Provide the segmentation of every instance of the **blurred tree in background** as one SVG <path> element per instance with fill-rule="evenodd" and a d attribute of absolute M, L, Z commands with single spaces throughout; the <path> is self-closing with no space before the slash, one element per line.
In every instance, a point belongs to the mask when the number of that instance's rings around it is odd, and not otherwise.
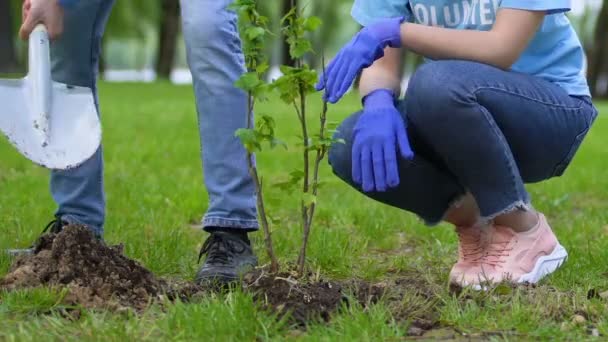
<path fill-rule="evenodd" d="M 593 94 L 598 97 L 608 97 L 608 85 L 604 85 L 600 90 L 600 79 L 603 75 L 605 83 L 608 72 L 608 1 L 604 1 L 596 22 L 594 36 L 590 44 L 588 44 L 588 80 Z"/>
<path fill-rule="evenodd" d="M 104 51 L 102 61 L 103 67 L 114 70 L 147 70 L 159 78 L 170 78 L 173 70 L 186 68 L 186 60 L 181 32 L 179 0 L 117 0 L 109 22 L 103 44 Z M 296 5 L 308 14 L 316 15 L 325 23 L 311 38 L 315 54 L 307 55 L 307 62 L 314 67 L 320 67 L 321 52 L 325 53 L 328 59 L 346 42 L 359 27 L 350 16 L 351 0 L 259 0 L 258 5 L 261 13 L 271 19 L 270 28 L 276 35 L 276 39 L 270 40 L 266 49 L 271 62 L 274 66 L 282 64 L 289 65 L 293 64 L 280 37 L 280 20 L 292 6 Z M 590 86 L 596 96 L 608 97 L 608 0 L 583 0 L 572 1 L 580 9 L 575 13 L 569 15 L 584 45 L 588 56 L 587 73 Z M 17 38 L 22 0 L 0 0 L 0 72 L 9 73 L 24 69 L 27 56 L 24 43 Z M 408 52 L 404 70 L 409 74 L 420 61 L 420 57 Z"/>
<path fill-rule="evenodd" d="M 156 68 L 157 75 L 162 78 L 168 79 L 173 68 L 176 54 L 177 40 L 179 36 L 180 26 L 180 7 L 179 0 L 161 0 L 161 13 L 163 13 L 160 20 L 159 39 L 158 37 L 159 44 Z"/>
<path fill-rule="evenodd" d="M 0 66 L 4 72 L 14 72 L 18 70 L 18 63 L 16 51 L 16 47 L 14 41 L 15 34 L 13 24 L 13 13 L 9 2 L 5 0 L 0 0 Z"/>

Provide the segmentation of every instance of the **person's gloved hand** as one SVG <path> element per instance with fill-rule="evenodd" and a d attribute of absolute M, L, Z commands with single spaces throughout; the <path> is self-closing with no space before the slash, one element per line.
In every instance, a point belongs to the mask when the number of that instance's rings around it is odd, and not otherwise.
<path fill-rule="evenodd" d="M 385 191 L 390 187 L 395 187 L 399 184 L 398 155 L 407 159 L 412 159 L 414 155 L 407 136 L 406 125 L 400 113 L 395 106 L 392 91 L 385 89 L 378 89 L 367 95 L 364 99 L 364 109 L 355 126 L 353 134 L 352 165 L 352 174 L 354 182 L 362 186 L 363 191 L 367 192 L 376 191 L 381 192 Z"/>
<path fill-rule="evenodd" d="M 401 47 L 400 27 L 405 18 L 401 17 L 383 20 L 375 24 L 366 27 L 356 34 L 350 42 L 340 50 L 336 57 L 332 60 L 316 86 L 317 91 L 325 89 L 324 99 L 332 103 L 336 103 L 346 92 L 361 70 L 372 65 L 374 61 L 384 56 L 384 48 L 389 47 L 397 48 Z"/>
<path fill-rule="evenodd" d="M 25 0 L 23 4 L 22 13 L 23 24 L 21 26 L 19 34 L 22 39 L 27 40 L 37 24 L 45 24 L 50 39 L 55 39 L 59 37 L 63 30 L 63 22 L 64 14 L 62 6 L 65 1 L 66 4 L 74 2 L 73 0 L 69 1 L 63 0 Z"/>

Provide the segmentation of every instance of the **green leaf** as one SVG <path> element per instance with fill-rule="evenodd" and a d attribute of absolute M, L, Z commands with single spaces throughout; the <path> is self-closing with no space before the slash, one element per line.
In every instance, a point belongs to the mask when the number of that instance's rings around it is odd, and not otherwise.
<path fill-rule="evenodd" d="M 279 96 L 285 103 L 290 104 L 299 96 L 299 89 L 297 80 L 291 74 L 286 74 L 281 77 L 273 82 L 272 87 L 279 92 Z"/>
<path fill-rule="evenodd" d="M 298 76 L 301 80 L 301 82 L 304 86 L 304 88 L 307 94 L 311 93 L 316 91 L 314 86 L 315 86 L 318 80 L 318 75 L 316 71 L 314 70 L 308 69 L 308 67 L 302 69 Z"/>
<path fill-rule="evenodd" d="M 285 65 L 281 65 L 279 68 L 282 74 L 286 76 L 288 76 L 294 73 L 294 70 L 296 70 L 296 68 L 289 66 Z"/>
<path fill-rule="evenodd" d="M 257 66 L 256 71 L 259 75 L 261 75 L 267 72 L 269 68 L 269 64 L 267 62 L 263 62 Z"/>
<path fill-rule="evenodd" d="M 266 32 L 263 27 L 250 27 L 246 29 L 245 32 L 246 35 L 249 40 L 253 40 L 260 37 L 264 36 Z"/>
<path fill-rule="evenodd" d="M 303 178 L 305 173 L 301 170 L 293 170 L 289 175 L 289 179 L 286 181 L 281 182 L 274 184 L 282 190 L 286 191 L 291 190 L 296 187 Z"/>
<path fill-rule="evenodd" d="M 256 131 L 252 129 L 241 128 L 235 132 L 235 136 L 239 138 L 241 142 L 246 149 L 246 150 L 250 152 L 261 151 L 261 145 Z"/>
<path fill-rule="evenodd" d="M 307 53 L 311 51 L 312 51 L 312 46 L 310 41 L 306 40 L 299 40 L 301 41 L 297 41 L 295 45 L 291 46 L 290 51 L 292 58 L 297 59 L 301 58 L 302 57 Z"/>
<path fill-rule="evenodd" d="M 317 198 L 317 197 L 310 193 L 303 193 L 302 196 L 302 201 L 305 206 L 309 206 L 313 204 L 316 204 Z"/>
<path fill-rule="evenodd" d="M 257 73 L 255 72 L 248 72 L 244 74 L 235 82 L 235 86 L 248 92 L 253 90 L 261 84 L 262 82 L 259 78 Z"/>
<path fill-rule="evenodd" d="M 311 17 L 306 18 L 303 25 L 304 29 L 309 32 L 313 32 L 317 30 L 322 24 L 322 23 L 321 19 L 315 16 L 311 16 Z"/>
<path fill-rule="evenodd" d="M 261 136 L 266 140 L 272 140 L 274 137 L 274 133 L 275 123 L 274 119 L 270 116 L 266 115 L 263 115 L 258 118 L 257 125 L 258 131 Z"/>

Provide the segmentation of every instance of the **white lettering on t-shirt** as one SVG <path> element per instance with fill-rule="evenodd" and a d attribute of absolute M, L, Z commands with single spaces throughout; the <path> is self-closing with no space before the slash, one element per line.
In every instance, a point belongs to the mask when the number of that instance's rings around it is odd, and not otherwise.
<path fill-rule="evenodd" d="M 454 27 L 458 26 L 461 22 L 461 16 L 459 4 L 455 3 L 452 7 L 453 11 L 453 16 L 451 15 L 449 6 L 445 6 L 444 9 L 444 13 L 445 25 L 448 27 Z"/>
<path fill-rule="evenodd" d="M 423 4 L 419 3 L 414 6 L 414 11 L 417 18 L 418 22 L 419 23 L 423 25 L 429 25 L 429 16 L 428 9 Z"/>
<path fill-rule="evenodd" d="M 475 15 L 477 12 L 476 8 L 478 4 L 478 0 L 472 0 L 471 9 L 471 20 L 469 23 L 473 25 L 477 25 L 476 20 L 476 15 Z"/>
<path fill-rule="evenodd" d="M 471 17 L 473 17 L 473 12 L 471 7 L 471 3 L 468 1 L 464 1 L 462 2 L 463 10 L 463 23 L 470 23 L 471 21 Z"/>
<path fill-rule="evenodd" d="M 490 0 L 480 0 L 480 24 L 483 25 L 491 25 L 493 22 L 493 18 L 491 5 Z"/>
<path fill-rule="evenodd" d="M 428 0 L 411 0 L 413 10 L 416 20 L 419 24 L 444 27 L 453 28 L 470 28 L 483 26 L 484 27 L 491 26 L 495 20 L 496 12 L 500 5 L 501 0 L 470 0 L 438 1 L 439 3 L 430 4 Z"/>
<path fill-rule="evenodd" d="M 434 26 L 438 26 L 437 11 L 437 10 L 436 6 L 430 6 L 430 17 L 431 25 Z"/>

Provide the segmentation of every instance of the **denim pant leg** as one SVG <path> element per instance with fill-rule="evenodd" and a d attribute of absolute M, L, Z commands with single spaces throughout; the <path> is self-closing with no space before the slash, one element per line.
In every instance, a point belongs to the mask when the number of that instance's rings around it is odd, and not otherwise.
<path fill-rule="evenodd" d="M 491 219 L 498 215 L 517 209 L 527 209 L 530 201 L 523 182 L 537 182 L 562 174 L 576 152 L 597 114 L 595 109 L 588 98 L 570 96 L 562 88 L 534 76 L 501 70 L 484 64 L 464 61 L 439 61 L 429 63 L 419 68 L 410 81 L 406 96 L 409 122 L 438 155 L 450 171 L 476 199 L 483 219 Z"/>
<path fill-rule="evenodd" d="M 101 40 L 114 0 L 87 0 L 78 2 L 76 6 L 65 11 L 64 32 L 60 39 L 51 43 L 52 72 L 54 81 L 80 86 L 92 88 L 98 106 L 96 81 L 98 74 L 99 57 L 101 50 Z M 55 171 L 51 173 L 50 187 L 53 198 L 58 205 L 57 215 L 67 222 L 83 224 L 91 228 L 97 235 L 102 236 L 105 217 L 105 196 L 103 186 L 103 170 L 102 149 L 100 148 L 90 159 L 77 168 L 66 171 Z"/>
<path fill-rule="evenodd" d="M 239 229 L 254 230 L 258 229 L 255 189 L 247 167 L 246 151 L 235 134 L 236 129 L 247 127 L 247 98 L 245 93 L 233 85 L 245 71 L 244 58 L 237 26 L 237 15 L 226 8 L 233 2 L 229 0 L 181 0 L 183 30 L 186 43 L 188 63 L 193 77 L 201 141 L 204 178 L 209 197 L 209 206 L 202 223 L 204 227 L 220 226 Z"/>
<path fill-rule="evenodd" d="M 465 194 L 465 189 L 458 183 L 454 175 L 449 172 L 429 147 L 412 127 L 408 127 L 408 134 L 411 145 L 415 153 L 414 159 L 410 161 L 400 158 L 399 162 L 400 185 L 385 192 L 363 192 L 361 186 L 353 181 L 352 174 L 352 160 L 353 130 L 362 112 L 358 112 L 346 119 L 339 127 L 335 136 L 336 139 L 343 139 L 345 143 L 335 143 L 329 151 L 328 158 L 334 173 L 348 184 L 365 195 L 380 202 L 414 213 L 420 217 L 429 225 L 437 224 L 442 220 L 447 210 L 453 202 Z M 401 111 L 405 118 L 405 106 L 402 102 Z"/>

